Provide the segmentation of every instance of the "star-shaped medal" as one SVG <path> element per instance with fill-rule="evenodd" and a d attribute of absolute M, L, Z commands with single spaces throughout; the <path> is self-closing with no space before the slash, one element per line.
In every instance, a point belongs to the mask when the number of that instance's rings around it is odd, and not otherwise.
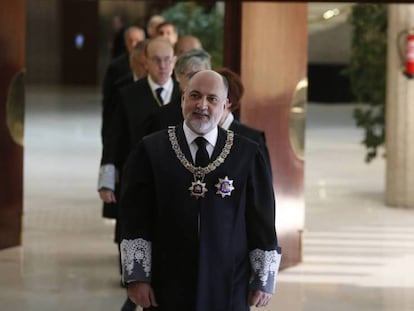
<path fill-rule="evenodd" d="M 219 182 L 214 186 L 218 189 L 217 190 L 216 194 L 218 194 L 222 196 L 223 199 L 226 196 L 230 196 L 232 191 L 232 190 L 236 189 L 233 186 L 233 180 L 229 180 L 227 175 L 224 179 L 219 178 Z"/>
<path fill-rule="evenodd" d="M 192 182 L 192 185 L 187 189 L 190 190 L 191 196 L 193 196 L 196 198 L 204 197 L 206 192 L 208 191 L 206 187 L 206 183 L 204 183 L 199 180 Z"/>

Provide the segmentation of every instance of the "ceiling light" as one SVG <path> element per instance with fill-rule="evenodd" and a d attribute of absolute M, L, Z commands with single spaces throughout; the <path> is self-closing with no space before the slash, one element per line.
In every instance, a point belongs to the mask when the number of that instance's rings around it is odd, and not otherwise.
<path fill-rule="evenodd" d="M 326 20 L 330 19 L 340 14 L 340 10 L 337 8 L 333 8 L 335 9 L 328 10 L 323 13 L 323 18 Z"/>

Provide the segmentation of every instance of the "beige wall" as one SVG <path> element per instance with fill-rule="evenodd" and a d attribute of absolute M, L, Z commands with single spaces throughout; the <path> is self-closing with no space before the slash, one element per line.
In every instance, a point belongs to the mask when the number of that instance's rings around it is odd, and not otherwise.
<path fill-rule="evenodd" d="M 61 37 L 60 0 L 31 0 L 27 2 L 26 20 L 27 18 L 26 34 L 26 68 L 27 72 L 26 81 L 29 83 L 59 83 L 61 75 L 61 48 L 60 44 Z M 114 15 L 121 13 L 125 15 L 129 23 L 144 27 L 145 23 L 144 18 L 148 1 L 139 1 L 129 0 L 127 1 L 99 1 L 99 32 L 98 37 L 99 41 L 98 60 L 98 82 L 101 82 L 106 67 L 109 61 L 109 54 L 108 41 L 111 35 L 111 20 Z"/>

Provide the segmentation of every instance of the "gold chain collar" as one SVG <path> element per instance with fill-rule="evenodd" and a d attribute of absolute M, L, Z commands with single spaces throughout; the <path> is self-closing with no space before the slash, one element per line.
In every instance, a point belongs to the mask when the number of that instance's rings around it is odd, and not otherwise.
<path fill-rule="evenodd" d="M 226 142 L 220 154 L 214 161 L 210 163 L 205 167 L 198 167 L 194 166 L 191 162 L 187 160 L 180 147 L 176 135 L 175 126 L 169 126 L 168 130 L 169 138 L 172 147 L 177 157 L 180 161 L 183 166 L 188 170 L 197 178 L 204 178 L 205 175 L 213 171 L 221 165 L 225 160 L 229 154 L 233 143 L 234 136 L 234 132 L 230 130 L 227 130 L 227 137 Z"/>

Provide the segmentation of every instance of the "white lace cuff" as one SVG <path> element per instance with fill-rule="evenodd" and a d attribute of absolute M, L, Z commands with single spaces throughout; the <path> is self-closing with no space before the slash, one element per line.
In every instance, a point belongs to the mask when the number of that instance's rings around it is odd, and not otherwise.
<path fill-rule="evenodd" d="M 116 170 L 114 165 L 112 164 L 105 164 L 100 167 L 98 181 L 98 190 L 102 189 L 100 188 L 106 188 L 115 191 L 115 186 Z"/>
<path fill-rule="evenodd" d="M 258 249 L 254 249 L 256 250 L 251 251 L 249 255 L 252 269 L 252 276 L 250 282 L 250 288 L 254 290 L 260 290 L 269 293 L 274 293 L 276 284 L 276 278 L 279 268 L 281 259 L 281 255 L 275 250 L 266 251 Z"/>
<path fill-rule="evenodd" d="M 139 239 L 127 240 L 122 240 L 120 247 L 121 251 L 122 271 L 122 278 L 124 283 L 128 283 L 133 281 L 137 281 L 150 282 L 151 278 L 151 259 L 152 249 L 151 242 L 140 238 Z"/>

